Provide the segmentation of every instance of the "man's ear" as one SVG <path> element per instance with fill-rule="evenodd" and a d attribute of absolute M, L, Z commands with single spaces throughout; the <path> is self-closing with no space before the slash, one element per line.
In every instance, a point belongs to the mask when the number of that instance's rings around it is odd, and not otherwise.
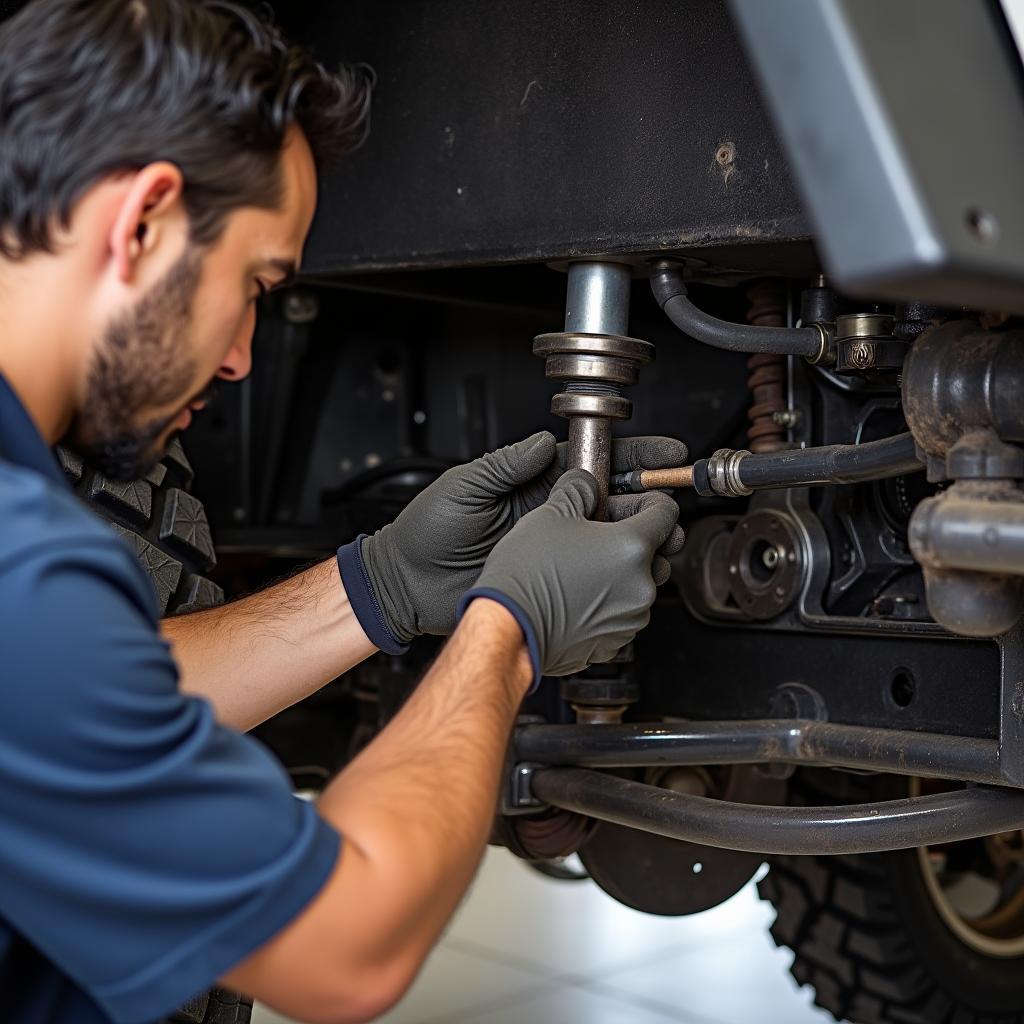
<path fill-rule="evenodd" d="M 109 244 L 114 259 L 118 279 L 126 284 L 132 280 L 144 255 L 153 251 L 168 233 L 176 213 L 180 213 L 184 183 L 181 170 L 171 162 L 161 161 L 146 166 L 134 174 L 111 229 Z"/>

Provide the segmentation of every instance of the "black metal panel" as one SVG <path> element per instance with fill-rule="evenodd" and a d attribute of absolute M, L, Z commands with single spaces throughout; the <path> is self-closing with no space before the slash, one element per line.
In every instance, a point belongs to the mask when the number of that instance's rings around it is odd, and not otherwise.
<path fill-rule="evenodd" d="M 667 597 L 655 607 L 650 627 L 639 637 L 637 675 L 643 686 L 638 718 L 668 715 L 695 719 L 771 717 L 779 686 L 797 682 L 813 688 L 823 701 L 830 722 L 996 739 L 999 734 L 1001 672 L 999 646 L 993 642 L 947 638 L 838 635 L 710 626 L 697 621 Z M 898 687 L 910 681 L 911 699 L 902 698 Z"/>
<path fill-rule="evenodd" d="M 778 252 L 759 261 L 744 251 L 808 235 L 785 161 L 761 103 L 724 3 L 701 0 L 649 0 L 635 5 L 612 0 L 365 0 L 327 5 L 306 0 L 281 11 L 285 28 L 326 60 L 367 60 L 379 74 L 371 140 L 328 176 L 307 258 L 307 270 L 320 275 L 369 270 L 557 259 L 575 255 L 696 250 L 725 244 L 734 249 L 717 264 L 770 267 Z"/>

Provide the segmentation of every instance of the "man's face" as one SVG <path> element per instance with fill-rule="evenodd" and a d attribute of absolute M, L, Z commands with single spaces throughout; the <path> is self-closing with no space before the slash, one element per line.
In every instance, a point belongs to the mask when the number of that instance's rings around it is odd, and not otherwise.
<path fill-rule="evenodd" d="M 316 175 L 312 155 L 302 134 L 294 130 L 282 154 L 283 200 L 278 210 L 247 208 L 232 213 L 221 236 L 212 246 L 200 249 L 187 245 L 164 275 L 128 308 L 113 315 L 96 342 L 80 407 L 65 441 L 105 474 L 120 481 L 142 477 L 163 455 L 172 436 L 189 425 L 193 412 L 204 406 L 216 379 L 241 380 L 249 373 L 257 301 L 263 294 L 287 281 L 297 269 L 316 205 Z"/>

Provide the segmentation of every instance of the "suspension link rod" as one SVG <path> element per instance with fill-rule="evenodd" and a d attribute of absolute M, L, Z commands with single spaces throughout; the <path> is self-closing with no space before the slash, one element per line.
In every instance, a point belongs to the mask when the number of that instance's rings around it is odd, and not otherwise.
<path fill-rule="evenodd" d="M 531 781 L 532 795 L 544 804 L 650 833 L 712 847 L 772 855 L 825 855 L 870 853 L 964 840 L 1024 828 L 1024 791 L 974 788 L 920 797 L 872 803 L 821 807 L 779 807 L 736 803 L 683 794 L 587 769 L 573 768 L 542 768 L 534 770 Z"/>

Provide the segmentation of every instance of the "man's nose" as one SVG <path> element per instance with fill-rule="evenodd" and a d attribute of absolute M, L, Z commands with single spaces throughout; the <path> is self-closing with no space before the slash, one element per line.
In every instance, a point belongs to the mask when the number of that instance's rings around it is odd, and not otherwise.
<path fill-rule="evenodd" d="M 223 379 L 238 381 L 243 379 L 250 373 L 252 366 L 252 341 L 254 329 L 254 323 L 250 321 L 246 323 L 239 335 L 225 356 L 218 371 L 217 376 Z"/>

